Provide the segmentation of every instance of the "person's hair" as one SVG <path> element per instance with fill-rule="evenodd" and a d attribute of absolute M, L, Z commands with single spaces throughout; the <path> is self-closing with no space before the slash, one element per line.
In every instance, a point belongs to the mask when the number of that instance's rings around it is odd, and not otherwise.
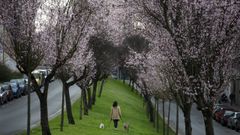
<path fill-rule="evenodd" d="M 112 106 L 115 107 L 119 106 L 118 105 L 117 101 L 114 101 Z"/>

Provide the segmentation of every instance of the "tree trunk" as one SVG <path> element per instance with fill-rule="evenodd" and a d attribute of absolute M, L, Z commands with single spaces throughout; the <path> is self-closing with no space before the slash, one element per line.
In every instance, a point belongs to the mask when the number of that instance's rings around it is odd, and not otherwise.
<path fill-rule="evenodd" d="M 105 80 L 104 78 L 101 82 L 101 84 L 98 97 L 101 97 L 102 92 L 104 84 L 105 84 Z"/>
<path fill-rule="evenodd" d="M 79 114 L 80 114 L 79 117 L 81 121 L 82 119 L 83 110 L 82 112 L 83 109 L 83 95 L 81 93 L 80 102 L 80 107 Z"/>
<path fill-rule="evenodd" d="M 69 87 L 64 84 L 63 86 L 65 87 L 65 97 L 66 101 L 65 99 L 66 103 L 66 109 L 67 113 L 68 123 L 74 125 L 75 123 L 72 112 L 71 99 L 70 98 Z"/>
<path fill-rule="evenodd" d="M 131 86 L 131 84 L 132 80 L 130 78 L 129 83 L 128 85 Z"/>
<path fill-rule="evenodd" d="M 124 69 L 122 73 L 123 77 L 123 84 L 125 84 L 125 71 Z"/>
<path fill-rule="evenodd" d="M 154 108 L 151 102 L 150 98 L 151 97 L 146 94 L 142 95 L 144 96 L 144 101 L 147 103 L 146 110 L 147 117 L 149 118 L 150 122 L 154 122 Z"/>
<path fill-rule="evenodd" d="M 91 93 L 91 89 L 89 88 L 87 88 L 88 98 L 88 109 L 92 109 L 92 102 Z"/>
<path fill-rule="evenodd" d="M 64 94 L 66 90 L 64 89 L 67 88 L 63 86 L 62 89 L 62 99 L 61 112 L 61 120 L 60 127 L 60 131 L 63 131 L 64 119 L 64 95 L 66 94 Z"/>
<path fill-rule="evenodd" d="M 87 101 L 86 88 L 82 89 L 83 102 L 84 114 L 84 115 L 88 115 L 88 105 Z"/>
<path fill-rule="evenodd" d="M 170 124 L 170 120 L 171 112 L 170 113 L 171 109 L 171 100 L 169 100 L 168 113 L 168 120 L 167 131 L 167 135 L 169 135 Z"/>
<path fill-rule="evenodd" d="M 132 83 L 131 90 L 134 91 L 134 81 L 132 81 Z"/>
<path fill-rule="evenodd" d="M 162 107 L 163 121 L 163 135 L 165 135 L 165 126 L 166 128 L 165 123 L 165 101 L 166 100 L 162 99 L 162 105 L 163 103 Z"/>
<path fill-rule="evenodd" d="M 47 100 L 47 96 L 42 96 L 38 98 L 40 99 L 40 104 L 41 114 L 40 112 L 41 118 L 41 123 L 42 131 L 42 135 L 51 135 L 50 128 L 49 129 L 48 115 L 48 111 Z"/>
<path fill-rule="evenodd" d="M 203 110 L 202 112 L 204 119 L 205 127 L 205 131 L 206 135 L 214 135 L 214 130 L 213 125 L 212 118 L 210 114 L 211 114 L 211 110 L 209 109 L 205 109 L 207 110 Z"/>
<path fill-rule="evenodd" d="M 121 72 L 119 67 L 118 72 L 118 79 L 121 79 Z"/>
<path fill-rule="evenodd" d="M 98 80 L 93 80 L 93 87 L 92 100 L 92 105 L 95 105 L 96 99 L 97 86 Z"/>
<path fill-rule="evenodd" d="M 156 99 L 155 97 L 154 108 L 153 112 L 154 118 L 154 120 L 153 127 L 156 128 L 157 131 L 156 125 L 158 125 L 156 123 L 157 119 L 156 121 L 157 115 L 157 109 L 156 105 L 157 107 L 156 103 Z"/>
<path fill-rule="evenodd" d="M 156 121 L 157 131 L 159 134 L 159 100 L 157 98 L 155 102 L 156 102 L 156 114 L 157 112 L 156 117 Z"/>
<path fill-rule="evenodd" d="M 179 129 L 179 107 L 177 102 L 176 104 L 176 135 L 178 135 Z"/>
<path fill-rule="evenodd" d="M 192 108 L 183 110 L 184 115 L 185 127 L 185 135 L 192 135 L 191 119 L 191 109 Z"/>
<path fill-rule="evenodd" d="M 154 109 L 150 99 L 148 99 L 147 102 L 147 108 L 149 116 L 149 118 L 150 122 L 154 122 L 154 111 L 153 113 Z"/>

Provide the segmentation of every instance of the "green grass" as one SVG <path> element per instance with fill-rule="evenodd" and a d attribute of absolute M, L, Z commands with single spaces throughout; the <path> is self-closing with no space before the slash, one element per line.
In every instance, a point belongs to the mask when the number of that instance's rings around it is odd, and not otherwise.
<path fill-rule="evenodd" d="M 75 119 L 76 125 L 68 125 L 65 118 L 64 132 L 60 132 L 60 115 L 50 121 L 50 125 L 51 131 L 53 135 L 126 135 L 124 134 L 131 135 L 161 135 L 161 133 L 156 133 L 156 129 L 153 128 L 153 124 L 147 119 L 145 110 L 143 106 L 143 101 L 140 96 L 130 90 L 130 87 L 121 83 L 120 81 L 114 80 L 107 80 L 103 90 L 102 97 L 97 99 L 96 105 L 94 105 L 92 110 L 90 111 L 88 116 L 83 116 L 83 120 L 79 120 L 79 100 L 73 106 L 73 111 Z M 110 124 L 110 110 L 113 100 L 117 100 L 121 108 L 123 117 L 123 121 L 129 123 L 130 127 L 128 134 L 123 128 L 122 120 L 121 122 L 120 120 L 118 129 L 114 129 L 112 121 Z M 41 133 L 40 127 L 38 127 L 33 129 L 31 134 L 36 135 L 40 135 Z M 99 125 L 102 121 L 105 125 L 105 129 L 99 129 Z M 161 128 L 160 131 L 161 132 Z"/>

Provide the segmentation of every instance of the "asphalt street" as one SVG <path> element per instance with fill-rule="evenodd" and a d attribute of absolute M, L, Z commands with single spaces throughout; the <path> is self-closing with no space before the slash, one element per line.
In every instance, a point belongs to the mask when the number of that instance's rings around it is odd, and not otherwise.
<path fill-rule="evenodd" d="M 24 130 L 26 130 L 27 122 L 27 95 L 22 97 L 14 100 L 3 105 L 0 105 L 0 135 L 13 135 Z M 53 118 L 55 116 L 59 113 L 60 113 L 61 103 L 61 97 L 62 85 L 60 81 L 56 80 L 57 81 L 52 82 L 49 87 L 48 100 L 48 112 L 49 118 Z M 40 107 L 39 100 L 36 94 L 37 93 L 32 93 L 31 96 L 31 126 L 33 127 L 37 125 L 39 125 L 40 117 Z M 75 85 L 70 88 L 70 93 L 72 101 L 74 101 L 79 98 L 81 93 L 80 88 Z"/>
<path fill-rule="evenodd" d="M 200 111 L 196 109 L 198 108 L 196 107 L 195 103 L 192 107 L 191 116 L 192 131 L 192 135 L 206 135 L 205 133 L 205 129 L 204 124 L 203 117 Z M 214 129 L 215 135 L 239 135 L 240 133 L 226 127 L 225 127 L 213 120 Z M 176 124 L 176 104 L 173 102 L 172 101 L 170 112 L 170 125 L 173 130 L 175 130 Z M 179 135 L 185 135 L 185 131 L 184 116 L 180 108 L 179 109 Z M 168 109 L 169 102 L 165 102 L 165 121 L 167 121 Z M 160 100 L 159 102 L 159 112 L 162 117 L 162 104 Z M 141 92 L 140 88 L 135 85 L 134 86 L 135 88 L 140 94 Z M 154 99 L 153 97 L 152 99 L 152 103 L 155 104 Z M 128 79 L 127 82 L 129 82 Z M 211 115 L 210 113 L 209 115 Z"/>
<path fill-rule="evenodd" d="M 192 135 L 205 135 L 205 131 L 203 117 L 201 113 L 201 112 L 196 109 L 196 105 L 193 105 L 192 108 L 191 116 L 192 128 Z M 214 129 L 215 133 L 215 135 L 239 135 L 240 133 L 223 126 L 215 121 L 213 120 Z M 171 115 L 170 119 L 171 127 L 174 128 L 176 127 L 176 105 L 177 104 L 173 103 L 171 105 Z M 180 129 L 179 133 L 180 135 L 184 135 L 185 131 L 184 117 L 182 112 L 180 108 L 179 109 L 179 131 Z M 165 103 L 165 118 L 167 121 L 167 115 L 168 107 L 169 103 Z M 162 103 L 159 103 L 159 109 L 162 116 Z"/>

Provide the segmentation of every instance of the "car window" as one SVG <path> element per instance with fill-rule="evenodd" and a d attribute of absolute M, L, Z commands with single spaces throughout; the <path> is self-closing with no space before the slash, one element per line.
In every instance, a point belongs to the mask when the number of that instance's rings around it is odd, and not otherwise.
<path fill-rule="evenodd" d="M 235 112 L 232 111 L 226 111 L 225 114 L 227 115 L 229 115 Z"/>
<path fill-rule="evenodd" d="M 8 89 L 8 86 L 7 85 L 3 85 L 2 88 L 6 90 Z"/>
<path fill-rule="evenodd" d="M 4 91 L 0 86 L 0 93 L 4 92 Z"/>

